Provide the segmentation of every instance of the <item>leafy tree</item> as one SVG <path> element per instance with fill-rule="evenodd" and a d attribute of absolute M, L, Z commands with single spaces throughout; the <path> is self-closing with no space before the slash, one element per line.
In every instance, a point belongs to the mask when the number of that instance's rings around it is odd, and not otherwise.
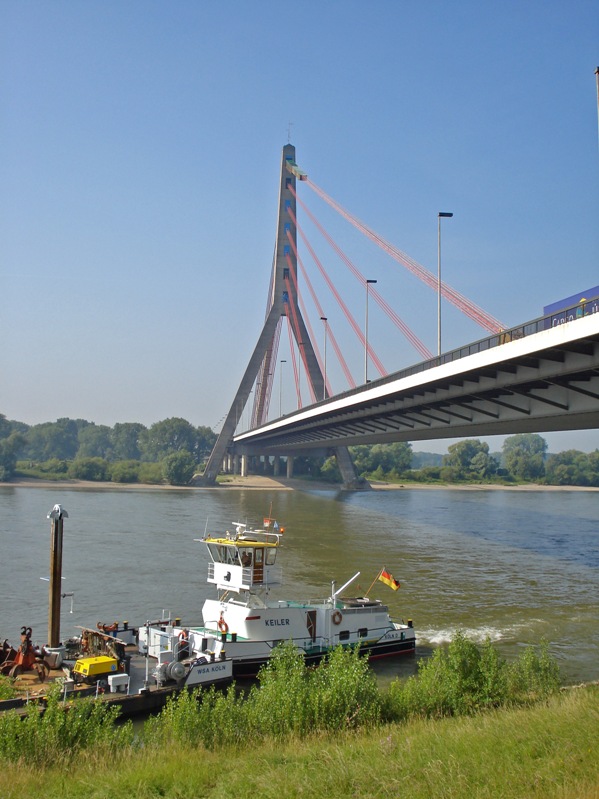
<path fill-rule="evenodd" d="M 25 441 L 24 436 L 20 433 L 16 432 L 12 432 L 8 437 L 0 439 L 0 481 L 4 482 L 8 481 L 14 477 L 17 461 L 17 453 L 22 447 Z"/>
<path fill-rule="evenodd" d="M 91 423 L 80 430 L 78 434 L 79 448 L 77 454 L 78 458 L 85 457 L 110 459 L 112 454 L 111 427 Z"/>
<path fill-rule="evenodd" d="M 359 445 L 349 449 L 358 474 L 376 473 L 381 476 L 393 472 L 400 474 L 406 471 L 410 468 L 412 460 L 412 449 L 410 443 L 402 442 L 395 442 L 391 444 Z"/>
<path fill-rule="evenodd" d="M 0 439 L 8 437 L 11 431 L 9 422 L 6 419 L 5 414 L 0 414 Z"/>
<path fill-rule="evenodd" d="M 441 472 L 441 478 L 451 480 L 480 479 L 487 477 L 495 473 L 497 469 L 497 462 L 489 454 L 489 445 L 476 439 L 465 439 L 449 446 L 447 455 L 443 457 L 443 468 Z"/>
<path fill-rule="evenodd" d="M 338 483 L 342 482 L 341 474 L 338 466 L 336 457 L 332 456 L 327 458 L 321 468 L 321 477 L 326 480 L 333 483 Z"/>
<path fill-rule="evenodd" d="M 545 472 L 545 459 L 547 448 L 547 444 L 544 438 L 537 434 L 519 434 L 506 438 L 502 447 L 503 457 L 505 467 L 513 477 L 525 480 L 537 480 L 543 477 Z"/>
<path fill-rule="evenodd" d="M 545 477 L 547 483 L 555 485 L 599 486 L 599 451 L 588 454 L 575 450 L 568 450 L 557 454 L 550 455 L 547 459 Z"/>
<path fill-rule="evenodd" d="M 24 456 L 30 460 L 43 461 L 53 458 L 72 460 L 77 454 L 79 447 L 78 434 L 80 429 L 89 423 L 79 420 L 75 421 L 67 418 L 62 418 L 53 423 L 44 423 L 30 427 L 27 433 Z"/>
<path fill-rule="evenodd" d="M 196 429 L 197 435 L 197 447 L 196 456 L 199 462 L 207 458 L 210 454 L 217 440 L 217 435 L 210 427 L 204 426 L 200 426 Z"/>
<path fill-rule="evenodd" d="M 176 485 L 181 486 L 189 484 L 195 472 L 196 464 L 194 457 L 187 451 L 172 452 L 162 461 L 162 467 L 164 479 L 171 485 Z"/>
<path fill-rule="evenodd" d="M 111 434 L 111 441 L 114 459 L 117 461 L 128 461 L 141 460 L 140 439 L 143 433 L 147 432 L 147 428 L 141 423 L 118 423 L 114 425 Z"/>
<path fill-rule="evenodd" d="M 181 418 L 172 417 L 154 424 L 140 435 L 140 447 L 143 460 L 156 462 L 161 461 L 169 454 L 185 451 L 197 457 L 198 435 L 194 427 L 187 421 Z"/>

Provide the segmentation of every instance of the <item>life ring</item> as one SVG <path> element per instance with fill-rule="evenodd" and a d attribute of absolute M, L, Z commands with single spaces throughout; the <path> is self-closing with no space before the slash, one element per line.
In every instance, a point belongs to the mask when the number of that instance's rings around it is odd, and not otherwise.
<path fill-rule="evenodd" d="M 218 628 L 221 633 L 225 634 L 227 633 L 229 629 L 228 625 L 224 619 L 222 612 L 221 615 L 217 625 Z"/>
<path fill-rule="evenodd" d="M 331 619 L 332 619 L 333 624 L 338 625 L 341 623 L 343 617 L 340 611 L 336 610 L 332 615 Z"/>

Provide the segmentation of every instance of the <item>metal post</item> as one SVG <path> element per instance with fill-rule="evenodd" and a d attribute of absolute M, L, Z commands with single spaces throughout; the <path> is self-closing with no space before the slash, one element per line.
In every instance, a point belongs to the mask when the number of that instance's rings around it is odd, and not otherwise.
<path fill-rule="evenodd" d="M 364 371 L 365 376 L 364 381 L 365 384 L 368 383 L 368 308 L 369 286 L 371 284 L 376 284 L 378 280 L 370 279 L 366 279 L 366 297 L 365 320 L 365 348 Z"/>
<path fill-rule="evenodd" d="M 320 317 L 324 324 L 324 354 L 323 359 L 324 363 L 323 365 L 324 369 L 323 382 L 323 400 L 327 399 L 326 398 L 326 385 L 327 363 L 327 325 L 328 321 L 327 317 Z"/>
<path fill-rule="evenodd" d="M 438 356 L 441 357 L 441 218 L 449 218 L 453 217 L 453 213 L 449 212 L 438 212 L 438 266 L 437 287 L 438 301 L 437 305 L 438 329 Z"/>
<path fill-rule="evenodd" d="M 283 416 L 282 415 L 282 385 L 283 369 L 283 365 L 287 361 L 283 359 L 284 360 L 280 360 L 280 374 L 279 397 L 279 417 Z"/>
<path fill-rule="evenodd" d="M 59 646 L 60 642 L 61 581 L 62 577 L 63 522 L 63 518 L 68 516 L 68 512 L 58 503 L 46 517 L 52 520 L 51 529 L 49 592 L 48 644 L 51 649 Z"/>

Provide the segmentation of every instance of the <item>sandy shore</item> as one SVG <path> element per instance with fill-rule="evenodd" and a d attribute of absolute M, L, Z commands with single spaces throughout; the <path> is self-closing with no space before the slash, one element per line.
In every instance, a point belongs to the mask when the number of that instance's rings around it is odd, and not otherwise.
<path fill-rule="evenodd" d="M 195 491 L 238 489 L 251 490 L 311 490 L 342 489 L 338 484 L 302 480 L 298 478 L 288 478 L 253 475 L 243 477 L 236 475 L 229 475 L 215 486 L 209 487 L 196 485 L 179 487 L 167 485 L 129 484 L 75 480 L 54 481 L 31 478 L 17 478 L 7 483 L 0 482 L 0 487 L 63 487 L 70 490 L 80 489 L 85 490 L 150 490 Z M 388 483 L 381 481 L 370 481 L 371 490 L 435 490 L 470 491 L 513 491 L 520 492 L 543 491 L 599 491 L 599 487 L 569 486 L 550 486 L 531 483 L 522 485 L 482 484 L 435 484 L 407 482 L 403 483 Z"/>

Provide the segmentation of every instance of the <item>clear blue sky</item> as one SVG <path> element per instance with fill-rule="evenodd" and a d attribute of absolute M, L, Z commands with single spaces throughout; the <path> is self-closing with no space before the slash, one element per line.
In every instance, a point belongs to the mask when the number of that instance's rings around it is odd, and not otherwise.
<path fill-rule="evenodd" d="M 284 3 L 269 0 L 84 2 L 4 0 L 0 3 L 1 158 L 0 205 L 0 413 L 31 425 L 65 416 L 107 424 L 182 416 L 196 425 L 216 426 L 228 409 L 262 326 L 275 236 L 280 158 L 289 130 L 302 169 L 341 204 L 434 273 L 437 265 L 437 211 L 455 213 L 443 226 L 443 274 L 446 281 L 508 326 L 540 316 L 544 305 L 599 283 L 599 156 L 595 68 L 599 63 L 599 6 L 595 0 L 508 0 L 502 3 L 331 0 Z M 340 244 L 432 351 L 436 349 L 436 296 L 366 242 L 302 185 L 302 196 Z M 416 362 L 421 358 L 371 307 L 369 339 L 389 372 Z M 360 323 L 364 315 L 364 288 L 343 273 L 323 244 L 314 243 Z M 444 350 L 484 336 L 486 332 L 444 305 Z M 359 383 L 364 355 L 323 290 L 323 304 Z M 585 433 L 562 436 L 554 448 L 599 446 L 599 435 Z M 284 383 L 284 411 L 294 408 L 291 380 Z M 336 390 L 346 388 L 330 356 L 330 374 Z M 284 334 L 279 357 L 288 359 Z"/>

